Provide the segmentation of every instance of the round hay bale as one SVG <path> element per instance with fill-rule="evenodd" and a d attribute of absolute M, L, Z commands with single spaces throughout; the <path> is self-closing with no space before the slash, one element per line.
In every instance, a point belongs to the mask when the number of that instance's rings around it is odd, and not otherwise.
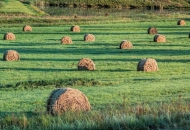
<path fill-rule="evenodd" d="M 95 36 L 91 34 L 86 34 L 84 37 L 84 41 L 95 41 Z"/>
<path fill-rule="evenodd" d="M 77 26 L 72 26 L 70 30 L 74 32 L 80 32 L 80 27 L 76 25 Z"/>
<path fill-rule="evenodd" d="M 137 71 L 146 71 L 147 72 L 158 71 L 158 67 L 157 63 L 155 59 L 147 58 L 149 59 L 141 59 L 138 63 L 137 67 Z"/>
<path fill-rule="evenodd" d="M 177 25 L 181 25 L 182 26 L 186 25 L 186 22 L 183 20 L 179 20 L 177 23 Z"/>
<path fill-rule="evenodd" d="M 157 34 L 158 32 L 156 28 L 155 27 L 151 27 L 149 28 L 148 29 L 148 34 Z"/>
<path fill-rule="evenodd" d="M 90 104 L 87 97 L 80 91 L 76 89 L 68 88 L 60 88 L 51 92 L 51 93 L 47 101 L 47 112 L 51 114 L 59 114 L 63 113 L 67 111 L 87 111 L 91 109 Z"/>
<path fill-rule="evenodd" d="M 61 44 L 72 44 L 72 39 L 68 36 L 64 36 L 61 40 Z"/>
<path fill-rule="evenodd" d="M 93 61 L 89 58 L 83 58 L 79 61 L 78 66 L 78 70 L 95 70 L 95 65 Z"/>
<path fill-rule="evenodd" d="M 166 42 L 166 39 L 164 35 L 158 35 L 160 34 L 154 36 L 154 42 Z"/>
<path fill-rule="evenodd" d="M 16 39 L 14 34 L 10 32 L 6 33 L 4 36 L 4 40 L 15 40 Z"/>
<path fill-rule="evenodd" d="M 3 60 L 8 61 L 15 61 L 20 60 L 20 57 L 18 52 L 14 50 L 9 50 L 5 51 L 3 56 Z"/>
<path fill-rule="evenodd" d="M 23 27 L 23 31 L 32 31 L 32 27 L 28 25 L 26 25 Z"/>
<path fill-rule="evenodd" d="M 121 42 L 120 45 L 120 49 L 132 49 L 133 47 L 132 43 L 129 41 L 125 40 Z"/>

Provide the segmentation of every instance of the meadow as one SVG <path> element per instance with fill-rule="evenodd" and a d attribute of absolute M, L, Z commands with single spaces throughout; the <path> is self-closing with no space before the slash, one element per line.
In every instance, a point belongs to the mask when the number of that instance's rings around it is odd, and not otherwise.
<path fill-rule="evenodd" d="M 190 89 L 189 84 L 190 70 L 189 66 L 190 62 L 189 27 L 189 14 L 177 12 L 161 13 L 151 13 L 143 12 L 133 13 L 129 15 L 113 15 L 113 13 L 105 17 L 104 13 L 97 16 L 82 16 L 78 15 L 74 19 L 74 15 L 64 16 L 49 16 L 32 5 L 12 0 L 7 0 L 2 2 L 0 25 L 0 53 L 2 57 L 0 61 L 0 129 L 5 130 L 11 129 L 16 130 L 25 129 L 29 130 L 38 129 L 81 129 L 110 129 L 145 130 L 168 130 L 172 129 L 181 130 L 185 130 L 190 129 L 190 108 L 189 95 Z M 65 88 L 67 87 L 78 89 L 86 95 L 91 105 L 91 110 L 87 112 L 67 112 L 56 116 L 49 115 L 46 111 L 46 102 L 51 92 L 57 88 Z M 155 72 L 149 72 L 137 71 L 137 65 L 140 60 L 145 58 L 152 58 L 156 60 L 158 65 L 159 71 Z M 77 66 L 78 62 L 85 57 L 92 59 L 96 67 L 95 71 L 78 71 Z M 156 27 L 159 34 L 166 36 L 166 43 L 159 43 L 153 42 L 154 35 L 147 34 L 148 27 Z M 16 50 L 20 55 L 20 61 L 3 61 L 3 54 L 7 50 Z M 129 40 L 133 45 L 133 49 L 129 50 L 122 50 L 118 48 L 122 40 Z M 12 41 L 3 40 L 5 32 L 13 32 L 17 39 Z M 69 36 L 73 39 L 73 44 L 65 45 L 61 44 L 61 38 L 64 36 Z M 84 35 L 88 33 L 94 34 L 96 40 L 93 42 L 84 42 Z M 70 32 L 71 25 L 79 25 L 82 32 Z M 33 32 L 23 32 L 22 27 L 27 24 L 31 25 Z M 183 18 L 186 22 L 186 26 L 178 26 L 177 21 Z M 12 8 L 14 4 L 18 8 Z"/>
<path fill-rule="evenodd" d="M 2 27 L 0 30 L 1 39 L 0 40 L 0 48 L 1 56 L 7 50 L 17 50 L 20 55 L 20 61 L 12 62 L 0 61 L 0 87 L 0 123 L 0 129 L 131 129 L 189 129 L 190 112 L 189 95 L 190 89 L 189 84 L 190 70 L 189 66 L 190 62 L 189 56 L 190 52 L 189 37 L 189 22 L 186 18 L 187 26 L 178 26 L 176 22 L 180 19 L 159 19 L 150 21 L 142 20 L 127 20 L 124 22 L 99 24 L 86 23 L 88 24 L 80 24 L 81 32 L 70 32 L 70 24 L 55 26 L 38 26 L 34 24 L 32 32 L 23 32 L 21 24 L 16 26 Z M 46 102 L 49 95 L 54 89 L 68 87 L 80 89 L 88 98 L 92 108 L 91 112 L 77 113 L 70 112 L 57 116 L 51 116 L 46 113 Z M 158 62 L 159 72 L 147 72 L 137 71 L 137 63 L 144 58 L 153 58 Z M 80 59 L 86 57 L 91 58 L 96 66 L 96 71 L 78 71 L 77 66 Z M 154 35 L 147 34 L 148 27 L 156 27 L 159 34 L 163 34 L 167 38 L 167 43 L 159 43 L 153 42 Z M 122 40 L 128 40 L 132 42 L 133 46 L 133 50 L 122 50 L 118 48 Z M 16 40 L 12 41 L 3 40 L 3 37 L 6 32 L 12 32 L 16 35 Z M 60 44 L 62 36 L 69 36 L 73 39 L 73 44 L 67 45 Z M 91 33 L 96 37 L 96 41 L 92 42 L 85 42 L 83 38 L 86 33 Z"/>

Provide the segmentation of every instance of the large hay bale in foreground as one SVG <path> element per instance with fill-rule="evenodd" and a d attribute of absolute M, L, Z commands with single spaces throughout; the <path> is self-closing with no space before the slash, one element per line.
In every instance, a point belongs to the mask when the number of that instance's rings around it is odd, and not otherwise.
<path fill-rule="evenodd" d="M 28 25 L 26 25 L 23 27 L 23 31 L 32 31 L 32 27 Z"/>
<path fill-rule="evenodd" d="M 89 58 L 84 58 L 80 60 L 78 64 L 78 70 L 95 70 L 95 65 L 93 61 Z"/>
<path fill-rule="evenodd" d="M 154 42 L 166 42 L 166 39 L 164 35 L 162 35 L 158 34 L 154 36 Z"/>
<path fill-rule="evenodd" d="M 4 40 L 15 40 L 16 39 L 14 34 L 10 32 L 6 33 L 4 36 Z"/>
<path fill-rule="evenodd" d="M 80 28 L 77 24 L 76 26 L 72 26 L 70 30 L 74 32 L 80 32 Z"/>
<path fill-rule="evenodd" d="M 120 49 L 132 49 L 133 47 L 132 43 L 129 41 L 125 40 L 121 42 L 120 45 Z"/>
<path fill-rule="evenodd" d="M 146 71 L 147 72 L 158 71 L 158 66 L 156 60 L 151 58 L 147 58 L 149 59 L 141 59 L 138 63 L 137 67 L 137 71 Z"/>
<path fill-rule="evenodd" d="M 86 34 L 84 37 L 84 41 L 95 41 L 95 36 L 91 34 Z"/>
<path fill-rule="evenodd" d="M 155 27 L 151 27 L 149 28 L 148 29 L 148 34 L 157 34 L 158 32 L 156 28 Z"/>
<path fill-rule="evenodd" d="M 57 89 L 53 91 L 52 91 L 47 101 L 47 112 L 51 114 L 59 114 L 63 113 L 67 111 L 86 111 L 90 110 L 90 104 L 87 98 L 83 93 L 76 89 L 68 88 L 59 88 L 61 89 Z"/>
<path fill-rule="evenodd" d="M 9 50 L 5 51 L 3 56 L 3 60 L 8 61 L 15 61 L 20 60 L 20 57 L 18 52 L 14 50 Z"/>
<path fill-rule="evenodd" d="M 177 23 L 177 25 L 181 25 L 182 26 L 186 25 L 186 22 L 183 20 L 179 20 Z"/>
<path fill-rule="evenodd" d="M 61 40 L 61 44 L 72 44 L 72 39 L 68 36 L 64 36 Z"/>

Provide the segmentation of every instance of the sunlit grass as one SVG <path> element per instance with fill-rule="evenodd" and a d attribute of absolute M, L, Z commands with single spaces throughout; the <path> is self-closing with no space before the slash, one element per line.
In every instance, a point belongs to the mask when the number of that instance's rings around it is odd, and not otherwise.
<path fill-rule="evenodd" d="M 20 2 L 21 1 L 15 0 L 7 0 L 9 1 L 4 1 L 3 4 L 3 8 L 0 8 L 0 12 L 5 13 L 24 13 L 32 15 L 36 14 L 35 13 L 27 7 L 29 6 L 27 5 L 25 5 Z"/>

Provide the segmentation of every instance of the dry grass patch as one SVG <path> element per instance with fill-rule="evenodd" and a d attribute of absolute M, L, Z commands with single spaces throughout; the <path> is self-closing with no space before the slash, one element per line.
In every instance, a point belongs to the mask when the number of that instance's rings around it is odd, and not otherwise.
<path fill-rule="evenodd" d="M 164 35 L 162 35 L 158 34 L 154 36 L 154 42 L 166 42 L 166 39 Z"/>
<path fill-rule="evenodd" d="M 132 43 L 129 41 L 125 40 L 121 42 L 120 45 L 120 49 L 132 49 L 133 47 Z"/>
<path fill-rule="evenodd" d="M 157 34 L 158 32 L 156 28 L 155 27 L 151 27 L 149 28 L 148 29 L 148 34 Z"/>
<path fill-rule="evenodd" d="M 32 27 L 28 25 L 26 25 L 23 27 L 23 31 L 26 31 L 24 32 L 28 31 L 32 31 Z"/>
<path fill-rule="evenodd" d="M 76 25 L 77 26 L 72 26 L 70 30 L 74 32 L 80 32 L 80 27 Z"/>
<path fill-rule="evenodd" d="M 9 50 L 5 51 L 3 56 L 3 60 L 8 61 L 16 61 L 20 60 L 20 57 L 18 52 L 14 50 Z"/>
<path fill-rule="evenodd" d="M 68 36 L 64 36 L 61 40 L 61 44 L 72 44 L 72 39 Z"/>
<path fill-rule="evenodd" d="M 14 34 L 10 32 L 6 33 L 4 36 L 4 40 L 15 40 L 16 38 Z"/>
<path fill-rule="evenodd" d="M 63 113 L 67 111 L 89 111 L 91 107 L 87 97 L 80 91 L 76 89 L 68 88 L 59 88 L 61 89 L 57 89 L 53 91 L 52 91 L 47 101 L 47 112 L 51 114 L 59 114 Z"/>
<path fill-rule="evenodd" d="M 95 36 L 91 34 L 86 34 L 84 37 L 84 41 L 95 41 Z"/>
<path fill-rule="evenodd" d="M 83 58 L 79 61 L 78 66 L 78 70 L 95 70 L 95 65 L 93 61 L 89 58 Z"/>
<path fill-rule="evenodd" d="M 138 63 L 137 67 L 137 71 L 146 71 L 147 72 L 158 71 L 158 66 L 156 60 L 151 58 L 146 58 L 148 59 L 141 59 Z"/>

